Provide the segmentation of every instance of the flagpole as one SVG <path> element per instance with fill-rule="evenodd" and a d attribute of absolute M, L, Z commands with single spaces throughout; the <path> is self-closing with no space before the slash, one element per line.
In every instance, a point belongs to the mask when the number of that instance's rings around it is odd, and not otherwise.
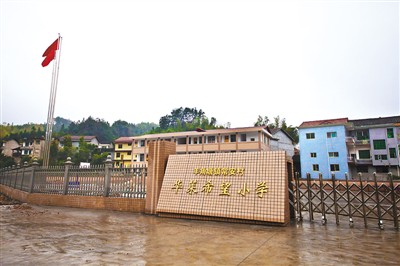
<path fill-rule="evenodd" d="M 54 59 L 53 70 L 52 76 L 51 87 L 49 103 L 47 123 L 46 131 L 46 135 L 44 151 L 43 162 L 43 166 L 48 167 L 49 165 L 49 161 L 50 149 L 52 137 L 52 131 L 54 120 L 54 113 L 56 97 L 58 78 L 59 68 L 59 64 L 61 52 L 61 44 L 62 38 L 59 33 L 58 46 L 56 51 L 56 55 Z"/>
<path fill-rule="evenodd" d="M 49 101 L 48 109 L 47 122 L 46 129 L 45 142 L 44 151 L 43 162 L 43 166 L 47 167 L 49 162 L 49 149 L 51 140 L 50 127 L 50 121 L 51 113 L 54 91 L 54 85 L 56 66 L 56 60 L 53 65 L 50 94 Z"/>

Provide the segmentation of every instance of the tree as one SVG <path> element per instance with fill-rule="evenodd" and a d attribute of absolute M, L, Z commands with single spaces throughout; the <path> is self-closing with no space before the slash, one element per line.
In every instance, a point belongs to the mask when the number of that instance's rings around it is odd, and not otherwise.
<path fill-rule="evenodd" d="M 217 128 L 217 121 L 215 117 L 212 117 L 210 121 L 203 110 L 195 108 L 183 107 L 172 109 L 171 113 L 160 118 L 159 123 L 159 128 L 152 130 L 151 133 L 155 133 L 179 131 L 185 131 L 196 130 L 196 128 L 200 127 L 204 129 L 210 129 Z"/>
<path fill-rule="evenodd" d="M 266 115 L 264 118 L 260 115 L 259 115 L 256 122 L 255 121 L 254 126 L 267 126 L 269 123 L 269 119 Z"/>
<path fill-rule="evenodd" d="M 298 143 L 299 139 L 298 132 L 297 128 L 290 125 L 290 126 L 287 125 L 286 120 L 285 118 L 281 119 L 279 115 L 273 118 L 274 123 L 269 123 L 269 121 L 268 116 L 264 116 L 264 118 L 260 115 L 259 115 L 256 122 L 253 124 L 256 126 L 267 126 L 272 129 L 275 128 L 284 130 L 287 133 L 293 138 L 296 143 Z"/>

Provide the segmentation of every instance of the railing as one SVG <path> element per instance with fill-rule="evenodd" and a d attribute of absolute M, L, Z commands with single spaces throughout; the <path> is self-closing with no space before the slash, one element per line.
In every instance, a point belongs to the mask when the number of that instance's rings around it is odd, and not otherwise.
<path fill-rule="evenodd" d="M 399 229 L 400 211 L 400 182 L 394 182 L 390 172 L 388 176 L 389 182 L 378 182 L 376 174 L 373 175 L 373 180 L 364 179 L 360 172 L 358 181 L 348 179 L 348 174 L 345 175 L 345 180 L 336 180 L 334 175 L 329 179 L 323 179 L 321 173 L 318 179 L 312 179 L 308 173 L 305 179 L 299 178 L 297 172 L 293 181 L 292 179 L 289 186 L 290 204 L 296 213 L 298 222 L 303 219 L 303 213 L 307 211 L 310 221 L 314 221 L 314 213 L 320 213 L 322 225 L 327 223 L 327 215 L 334 215 L 336 224 L 340 222 L 339 216 L 348 216 L 350 226 L 353 226 L 354 218 L 358 217 L 363 219 L 366 228 L 369 220 L 375 220 L 381 230 L 383 228 L 383 221 L 392 222 L 395 228 Z"/>
<path fill-rule="evenodd" d="M 133 168 L 113 168 L 111 158 L 108 158 L 105 165 L 92 166 L 89 168 L 81 168 L 72 165 L 70 161 L 66 162 L 65 166 L 38 167 L 37 163 L 30 166 L 26 164 L 22 167 L 19 166 L 0 170 L 0 184 L 27 192 L 34 193 L 69 195 L 94 196 L 133 198 L 145 198 L 146 194 L 146 185 L 147 169 L 145 165 L 137 166 Z"/>

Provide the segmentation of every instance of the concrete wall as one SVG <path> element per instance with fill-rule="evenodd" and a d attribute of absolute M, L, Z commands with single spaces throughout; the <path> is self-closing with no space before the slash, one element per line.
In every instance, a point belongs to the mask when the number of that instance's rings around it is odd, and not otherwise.
<path fill-rule="evenodd" d="M 30 193 L 15 189 L 0 184 L 0 192 L 13 199 L 35 205 L 56 206 L 69 207 L 93 209 L 97 209 L 129 212 L 144 213 L 146 199 L 115 198 L 105 197 L 84 196 L 70 195 L 59 195 L 36 193 Z"/>

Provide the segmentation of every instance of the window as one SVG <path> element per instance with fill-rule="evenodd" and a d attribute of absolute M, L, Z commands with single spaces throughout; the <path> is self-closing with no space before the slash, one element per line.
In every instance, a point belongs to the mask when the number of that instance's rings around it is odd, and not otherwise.
<path fill-rule="evenodd" d="M 193 144 L 197 144 L 198 143 L 198 139 L 199 138 L 195 137 L 193 139 Z"/>
<path fill-rule="evenodd" d="M 384 139 L 379 139 L 377 140 L 373 140 L 373 145 L 375 150 L 386 149 L 386 143 Z"/>
<path fill-rule="evenodd" d="M 340 171 L 340 169 L 339 164 L 331 164 L 330 166 L 330 170 L 333 172 L 334 171 Z"/>
<path fill-rule="evenodd" d="M 224 142 L 227 143 L 229 142 L 229 136 L 224 136 Z"/>
<path fill-rule="evenodd" d="M 140 161 L 144 161 L 144 154 L 140 154 Z"/>
<path fill-rule="evenodd" d="M 311 152 L 310 155 L 311 158 L 316 158 L 317 157 L 317 153 L 313 152 Z"/>
<path fill-rule="evenodd" d="M 315 133 L 306 133 L 306 139 L 315 139 Z"/>
<path fill-rule="evenodd" d="M 186 144 L 186 137 L 182 138 L 178 138 L 177 140 L 177 144 L 182 145 Z"/>
<path fill-rule="evenodd" d="M 339 153 L 337 152 L 329 152 L 329 157 L 339 157 Z"/>
<path fill-rule="evenodd" d="M 367 130 L 363 130 L 359 131 L 356 131 L 355 135 L 357 140 L 368 140 L 369 138 L 369 131 Z"/>
<path fill-rule="evenodd" d="M 393 128 L 387 128 L 387 138 L 394 138 L 394 132 Z"/>
<path fill-rule="evenodd" d="M 327 132 L 327 138 L 333 138 L 337 137 L 337 132 Z"/>
<path fill-rule="evenodd" d="M 120 158 L 120 153 L 118 153 L 120 152 L 116 153 L 116 158 Z"/>
<path fill-rule="evenodd" d="M 255 141 L 255 138 L 251 138 L 250 141 L 253 141 L 251 142 Z"/>
<path fill-rule="evenodd" d="M 128 154 L 126 155 L 131 155 L 133 153 L 130 151 L 126 153 Z"/>
<path fill-rule="evenodd" d="M 390 158 L 397 158 L 396 153 L 396 149 L 394 148 L 389 148 L 389 152 Z"/>
<path fill-rule="evenodd" d="M 208 141 L 206 142 L 211 143 L 215 143 L 215 136 L 209 136 L 207 137 Z"/>
<path fill-rule="evenodd" d="M 118 148 L 121 149 L 122 149 L 122 144 L 118 144 Z"/>
<path fill-rule="evenodd" d="M 358 151 L 359 155 L 359 159 L 371 159 L 370 150 L 360 150 Z"/>
<path fill-rule="evenodd" d="M 240 137 L 240 141 L 242 142 L 246 142 L 247 137 L 246 134 L 241 134 Z"/>
<path fill-rule="evenodd" d="M 387 160 L 388 159 L 387 155 L 375 155 L 374 158 L 375 156 L 375 160 Z"/>
<path fill-rule="evenodd" d="M 230 142 L 236 142 L 236 135 L 230 135 Z"/>
<path fill-rule="evenodd" d="M 128 146 L 132 146 L 132 143 L 128 143 Z"/>
<path fill-rule="evenodd" d="M 312 167 L 313 171 L 319 171 L 319 165 L 317 164 L 313 164 Z"/>
<path fill-rule="evenodd" d="M 140 147 L 146 146 L 145 145 L 145 140 L 141 140 L 140 143 Z"/>

